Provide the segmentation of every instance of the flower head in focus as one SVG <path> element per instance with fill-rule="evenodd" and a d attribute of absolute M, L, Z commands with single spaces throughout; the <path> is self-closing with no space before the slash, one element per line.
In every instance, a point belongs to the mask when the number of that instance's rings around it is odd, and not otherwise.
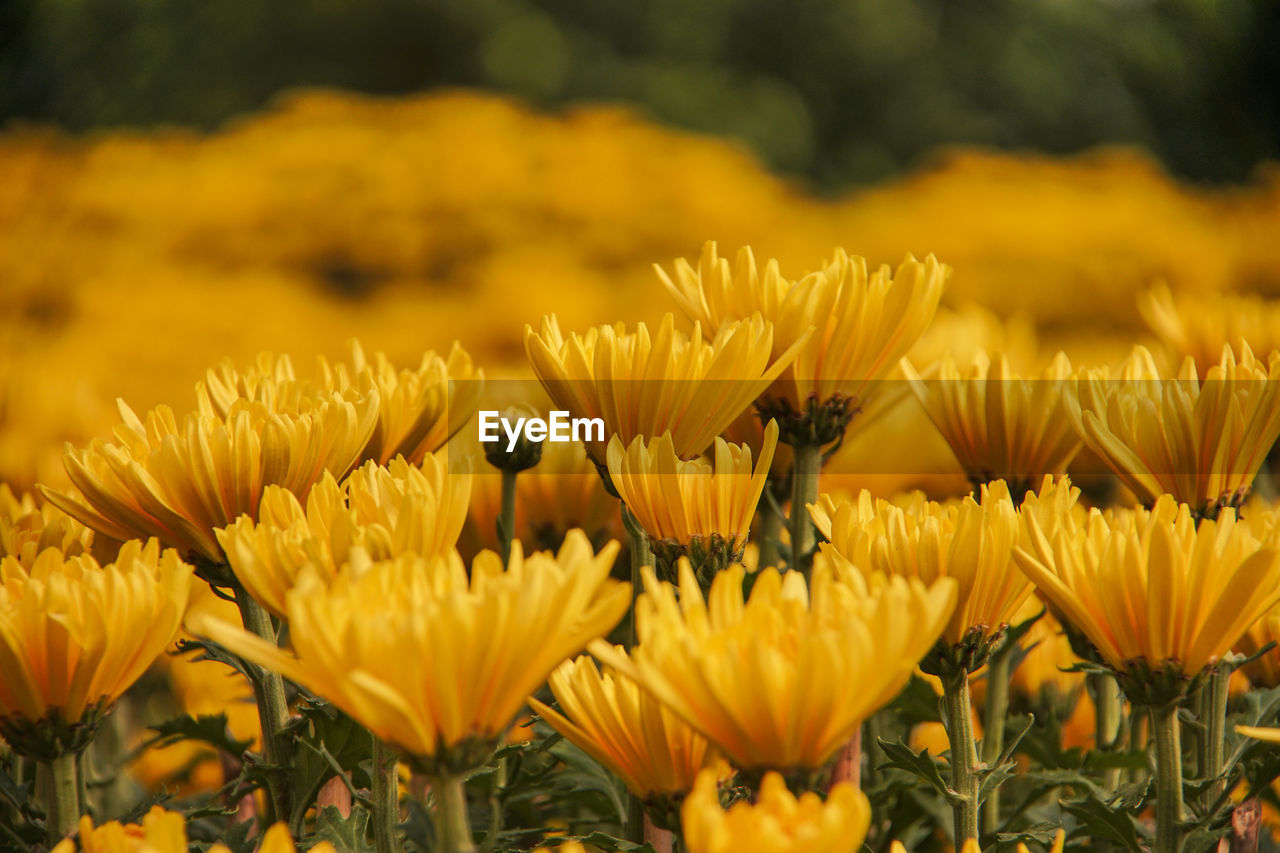
<path fill-rule="evenodd" d="M 135 540 L 123 545 L 115 562 L 102 567 L 89 555 L 67 557 L 55 548 L 42 551 L 28 570 L 14 556 L 0 560 L 0 733 L 19 754 L 45 759 L 85 746 L 98 719 L 173 641 L 187 606 L 191 570 L 171 549 L 162 553 L 155 539 L 144 544 Z"/>
<path fill-rule="evenodd" d="M 675 829 L 670 811 L 691 788 L 700 770 L 707 767 L 717 768 L 720 776 L 726 775 L 727 765 L 696 731 L 631 680 L 606 668 L 602 673 L 587 655 L 559 665 L 548 681 L 563 714 L 532 698 L 529 705 L 559 733 L 617 774 L 635 795 L 645 801 L 650 814 L 667 811 L 666 828 Z M 623 647 L 615 647 L 618 655 L 627 655 Z"/>
<path fill-rule="evenodd" d="M 658 563 L 660 577 L 675 580 L 675 565 L 680 556 L 688 556 L 697 574 L 705 585 L 716 572 L 741 558 L 755 511 L 766 483 L 778 435 L 778 425 L 772 420 L 766 428 L 763 448 L 753 470 L 751 450 L 744 445 L 730 445 L 719 437 L 715 441 L 712 461 L 701 458 L 684 461 L 677 455 L 669 432 L 648 442 L 639 436 L 626 448 L 616 436 L 610 441 L 607 458 L 610 477 L 621 499 L 645 529 Z"/>
<path fill-rule="evenodd" d="M 760 398 L 762 415 L 779 419 L 784 443 L 824 445 L 840 437 L 856 410 L 864 407 L 875 394 L 875 383 L 887 376 L 927 328 L 936 311 L 951 270 L 930 255 L 922 263 L 909 255 L 894 272 L 887 265 L 870 272 L 864 259 L 839 250 L 820 269 L 794 282 L 779 274 L 777 261 L 769 260 L 761 273 L 750 248 L 739 250 L 734 266 L 718 255 L 715 242 L 707 242 L 696 268 L 683 259 L 676 261 L 674 279 L 659 268 L 659 277 L 687 315 L 709 335 L 757 313 L 774 324 L 774 351 L 776 355 L 798 348 L 794 361 Z"/>
<path fill-rule="evenodd" d="M 652 333 L 642 322 L 630 333 L 623 324 L 595 327 L 583 335 L 563 336 L 554 315 L 544 319 L 540 334 L 526 326 L 525 349 L 536 374 L 555 404 L 571 412 L 574 417 L 602 418 L 605 435 L 586 442 L 588 453 L 600 468 L 606 463 L 607 437 L 616 435 L 626 447 L 638 436 L 659 436 L 669 432 L 677 455 L 684 460 L 701 455 L 715 439 L 784 369 L 795 356 L 799 344 L 775 352 L 773 327 L 757 315 L 720 326 L 710 341 L 703 339 L 697 327 L 691 337 L 677 331 L 669 313 Z"/>
<path fill-rule="evenodd" d="M 822 548 L 842 558 L 837 562 L 847 570 L 918 578 L 929 584 L 944 576 L 957 580 L 958 603 L 943 634 L 943 642 L 959 655 L 967 670 L 975 671 L 1033 589 L 1032 585 L 1020 572 L 1010 556 L 1019 536 L 1018 517 L 1005 482 L 998 481 L 982 486 L 978 501 L 971 497 L 940 505 L 917 493 L 903 506 L 861 492 L 857 501 L 837 504 L 828 496 L 809 508 L 818 529 L 831 541 Z"/>
<path fill-rule="evenodd" d="M 1163 379 L 1148 350 L 1136 346 L 1117 378 L 1103 370 L 1087 371 L 1077 376 L 1074 393 L 1065 394 L 1066 412 L 1087 445 L 1101 457 L 1140 500 L 1150 503 L 1165 493 L 1192 507 L 1199 515 L 1213 517 L 1221 507 L 1237 507 L 1246 498 L 1255 477 L 1280 432 L 1280 352 L 1272 354 L 1267 364 L 1256 358 L 1247 345 L 1243 345 L 1238 359 L 1230 347 L 1223 348 L 1220 362 L 1211 368 L 1201 383 L 1194 361 L 1188 357 L 1175 379 Z"/>
<path fill-rule="evenodd" d="M 1280 549 L 1255 537 L 1247 522 L 1236 520 L 1234 509 L 1224 509 L 1218 519 L 1196 522 L 1188 507 L 1165 495 L 1150 509 L 1091 511 L 1083 525 L 1069 518 L 1049 534 L 1035 514 L 1023 514 L 1029 545 L 1015 549 L 1016 560 L 1065 623 L 1086 636 L 1103 660 L 1118 673 L 1119 682 L 1133 701 L 1157 705 L 1184 691 L 1188 682 L 1229 651 L 1250 625 L 1280 600 Z"/>
<path fill-rule="evenodd" d="M 332 578 L 352 558 L 352 549 L 361 548 L 366 559 L 381 560 L 408 553 L 430 558 L 451 553 L 465 521 L 471 479 L 469 465 L 451 467 L 444 454 L 425 454 L 421 466 L 411 465 L 399 456 L 386 468 L 369 461 L 352 473 L 341 486 L 328 474 L 310 491 L 305 508 L 292 493 L 278 487 L 267 487 L 256 520 L 246 515 L 216 534 L 237 579 L 251 595 L 276 616 L 285 617 L 285 596 L 305 567 L 312 566 L 320 578 Z"/>
<path fill-rule="evenodd" d="M 68 475 L 81 494 L 77 496 L 44 488 L 43 494 L 58 507 L 91 528 L 119 540 L 155 536 L 188 559 L 221 565 L 224 557 L 213 532 L 246 514 L 255 518 L 265 487 L 275 484 L 302 499 L 327 472 L 342 476 L 356 462 L 376 423 L 378 400 L 376 393 L 352 402 L 334 394 L 295 414 L 275 413 L 259 401 L 234 401 L 225 417 L 209 412 L 194 412 L 179 421 L 167 406 L 157 407 L 141 420 L 121 401 L 122 423 L 115 429 L 115 442 L 96 440 L 80 451 L 69 446 L 65 458 Z"/>
<path fill-rule="evenodd" d="M 944 580 L 929 586 L 916 579 L 881 577 L 867 583 L 857 574 L 840 579 L 821 557 L 814 564 L 810 587 L 799 572 L 759 571 L 749 599 L 742 600 L 743 567 L 735 564 L 716 576 L 705 599 L 687 560 L 679 561 L 680 589 L 661 582 L 646 568 L 646 591 L 635 606 L 639 643 L 628 658 L 606 643 L 592 643 L 591 654 L 641 685 L 703 735 L 738 769 L 756 772 L 767 770 L 810 772 L 822 767 L 868 715 L 897 695 L 944 626 L 955 604 L 955 582 Z"/>
<path fill-rule="evenodd" d="M 682 810 L 683 834 L 690 853 L 738 853 L 742 851 L 768 850 L 772 853 L 852 853 L 860 849 L 870 824 L 871 810 L 866 795 L 846 781 L 832 787 L 824 802 L 816 793 L 804 793 L 798 799 L 789 791 L 780 774 L 772 772 L 764 775 L 757 802 L 737 802 L 726 811 L 720 805 L 714 771 L 703 771 L 699 776 L 693 791 L 685 800 Z"/>
<path fill-rule="evenodd" d="M 241 370 L 228 359 L 207 372 L 205 381 L 198 386 L 198 395 L 203 409 L 225 417 L 237 400 L 255 400 L 280 413 L 296 414 L 333 395 L 354 401 L 374 394 L 378 402 L 377 422 L 356 462 L 374 461 L 384 466 L 399 455 L 416 465 L 425 454 L 437 451 L 474 415 L 483 386 L 484 372 L 475 367 L 469 355 L 455 342 L 446 360 L 432 351 L 425 352 L 417 369 L 397 369 L 381 351 L 368 358 L 358 340 L 350 340 L 348 361 L 332 363 L 321 357 L 315 377 L 299 378 L 288 357 L 262 353 L 251 367 Z"/>
<path fill-rule="evenodd" d="M 984 353 L 976 357 L 971 367 L 962 371 L 950 355 L 944 356 L 935 375 L 925 380 L 904 360 L 902 364 L 917 399 L 952 449 L 974 487 L 999 479 L 1007 481 L 1015 500 L 1044 475 L 1061 475 L 1078 452 L 1082 443 L 1063 410 L 1062 392 L 1073 370 L 1066 356 L 1060 352 L 1039 377 L 1018 377 L 1002 354 L 992 362 Z"/>
<path fill-rule="evenodd" d="M 352 565 L 328 583 L 313 570 L 305 570 L 285 599 L 293 653 L 281 650 L 234 625 L 209 618 L 191 619 L 189 629 L 218 641 L 237 654 L 275 670 L 338 706 L 381 738 L 400 747 L 424 765 L 462 773 L 483 762 L 527 698 L 562 661 L 614 627 L 629 606 L 629 585 L 608 578 L 618 545 L 612 542 L 597 555 L 581 531 L 574 531 L 557 554 L 542 552 L 525 557 L 517 543 L 505 569 L 495 553 L 484 552 L 472 562 L 470 577 L 457 555 L 428 559 L 409 553 L 388 561 Z"/>

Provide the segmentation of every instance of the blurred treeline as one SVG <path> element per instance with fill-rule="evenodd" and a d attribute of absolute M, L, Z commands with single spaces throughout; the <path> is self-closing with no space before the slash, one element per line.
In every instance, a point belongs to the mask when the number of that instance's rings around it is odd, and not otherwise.
<path fill-rule="evenodd" d="M 591 99 L 638 103 L 658 120 L 736 138 L 754 147 L 772 166 L 830 189 L 900 173 L 941 144 L 974 144 L 1059 153 L 1115 141 L 1144 145 L 1177 174 L 1197 180 L 1232 181 L 1246 177 L 1258 162 L 1280 156 L 1280 4 L 1268 0 L 738 0 L 264 0 L 3 0 L 0 4 L 0 118 L 50 121 L 71 129 L 164 123 L 214 127 L 231 116 L 259 108 L 281 90 L 302 85 L 341 86 L 372 93 L 401 93 L 442 86 L 481 86 L 507 91 L 546 107 Z"/>

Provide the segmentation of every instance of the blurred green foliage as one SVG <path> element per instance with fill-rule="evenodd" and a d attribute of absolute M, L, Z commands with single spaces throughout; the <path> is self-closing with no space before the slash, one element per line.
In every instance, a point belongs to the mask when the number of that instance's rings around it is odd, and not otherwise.
<path fill-rule="evenodd" d="M 1201 180 L 1238 180 L 1280 147 L 1280 4 L 1268 0 L 733 0 L 252 0 L 3 0 L 0 4 L 0 117 L 52 121 L 69 128 L 173 122 L 209 127 L 266 103 L 277 90 L 304 85 L 342 86 L 373 93 L 398 93 L 442 86 L 478 86 L 511 92 L 546 107 L 586 100 L 620 100 L 639 105 L 659 120 L 742 139 L 775 167 L 829 189 L 893 175 L 939 145 L 958 143 L 1067 152 L 1110 141 L 1148 146 L 1177 174 Z"/>

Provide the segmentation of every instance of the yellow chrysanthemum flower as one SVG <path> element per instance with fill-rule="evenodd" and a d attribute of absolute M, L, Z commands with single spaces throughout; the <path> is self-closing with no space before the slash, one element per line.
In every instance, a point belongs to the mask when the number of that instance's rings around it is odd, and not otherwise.
<path fill-rule="evenodd" d="M 788 789 L 778 773 L 765 774 L 756 803 L 738 802 L 725 811 L 720 805 L 715 774 L 705 770 L 699 777 L 692 793 L 686 798 L 682 811 L 683 835 L 690 853 L 742 853 L 746 851 L 768 851 L 772 853 L 852 853 L 860 849 L 870 824 L 871 810 L 865 794 L 847 782 L 836 784 L 824 800 L 810 791 L 796 798 Z"/>
<path fill-rule="evenodd" d="M 540 335 L 527 325 L 525 332 L 526 351 L 536 375 L 556 405 L 571 412 L 574 417 L 602 418 L 605 434 L 586 442 L 588 453 L 599 466 L 605 465 L 608 437 L 616 435 L 626 445 L 638 436 L 658 436 L 670 431 L 676 452 L 683 460 L 703 454 L 713 441 L 783 370 L 795 356 L 799 344 L 786 347 L 774 356 L 774 327 L 757 316 L 721 325 L 710 342 L 703 339 L 697 327 L 691 337 L 675 330 L 674 317 L 668 313 L 653 333 L 642 322 L 629 334 L 623 324 L 595 327 L 583 335 L 563 336 L 554 315 L 544 318 Z"/>
<path fill-rule="evenodd" d="M 0 560 L 0 733 L 18 753 L 46 759 L 84 746 L 99 715 L 124 692 L 171 643 L 180 626 L 187 603 L 191 570 L 171 549 L 162 552 L 153 539 L 145 545 L 135 540 L 123 545 L 115 562 L 102 567 L 89 555 L 66 557 L 55 548 L 42 551 L 28 571 L 14 556 Z"/>
<path fill-rule="evenodd" d="M 331 578 L 350 560 L 352 548 L 361 548 L 365 557 L 378 561 L 407 553 L 430 558 L 452 552 L 465 521 L 470 487 L 469 465 L 451 467 L 445 455 L 425 454 L 420 468 L 398 457 L 385 469 L 370 461 L 352 473 L 341 487 L 327 472 L 308 495 L 305 510 L 297 497 L 284 488 L 266 487 L 256 518 L 245 516 L 215 533 L 231 568 L 246 590 L 275 616 L 285 617 L 287 593 L 305 567 L 312 566 L 320 578 Z"/>
<path fill-rule="evenodd" d="M 1280 352 L 1273 353 L 1265 365 L 1245 344 L 1238 359 L 1230 347 L 1223 347 L 1221 359 L 1200 382 L 1194 361 L 1187 358 L 1176 379 L 1162 379 L 1149 351 L 1137 346 L 1115 379 L 1104 370 L 1086 371 L 1077 378 L 1074 393 L 1065 394 L 1066 412 L 1085 441 L 1142 501 L 1152 502 L 1165 493 L 1210 517 L 1222 506 L 1236 507 L 1244 500 L 1261 465 L 1280 432 Z"/>
<path fill-rule="evenodd" d="M 1174 690 L 1228 652 L 1249 626 L 1280 600 L 1280 549 L 1258 540 L 1245 522 L 1237 520 L 1233 509 L 1224 509 L 1217 520 L 1204 520 L 1197 525 L 1188 507 L 1165 495 L 1149 510 L 1090 512 L 1084 525 L 1068 519 L 1053 533 L 1047 533 L 1036 514 L 1023 514 L 1030 546 L 1015 549 L 1017 563 L 1035 583 L 1041 595 L 1076 630 L 1085 635 L 1106 663 L 1120 673 L 1127 692 L 1151 680 L 1150 675 L 1164 673 L 1162 687 Z"/>
<path fill-rule="evenodd" d="M 715 242 L 707 242 L 696 269 L 682 258 L 676 261 L 674 279 L 657 267 L 658 275 L 685 313 L 709 334 L 757 313 L 774 324 L 774 353 L 779 355 L 799 347 L 793 363 L 762 397 L 761 409 L 786 421 L 786 416 L 806 412 L 809 407 L 832 407 L 839 431 L 817 437 L 821 445 L 838 438 L 855 407 L 865 407 L 874 393 L 874 383 L 886 377 L 924 332 L 936 311 L 951 270 L 930 255 L 922 263 L 909 255 L 894 272 L 886 265 L 869 272 L 865 259 L 838 249 L 822 269 L 793 282 L 780 274 L 776 260 L 769 260 L 761 274 L 750 248 L 739 249 L 734 266 L 718 256 Z M 795 445 L 785 425 L 783 440 Z"/>
<path fill-rule="evenodd" d="M 949 354 L 942 359 L 936 375 L 926 380 L 904 359 L 902 366 L 921 405 L 954 452 L 970 481 L 976 486 L 999 479 L 1009 482 L 1012 494 L 1017 498 L 1043 475 L 1062 475 L 1082 444 L 1063 411 L 1063 387 L 1072 374 L 1070 362 L 1061 352 L 1039 376 L 1024 378 L 1017 375 L 1002 354 L 993 361 L 981 352 L 967 370 L 961 370 Z"/>
<path fill-rule="evenodd" d="M 684 461 L 677 454 L 669 432 L 649 441 L 637 436 L 627 449 L 616 435 L 608 447 L 608 470 L 616 491 L 647 533 L 663 577 L 673 579 L 677 558 L 688 555 L 698 575 L 705 581 L 721 569 L 740 558 L 758 502 L 766 483 L 778 437 L 778 423 L 770 421 L 765 431 L 763 447 L 753 470 L 751 449 L 745 445 L 732 445 L 716 437 L 713 454 L 714 462 L 701 458 Z"/>
<path fill-rule="evenodd" d="M 449 771 L 466 770 L 486 757 L 526 699 L 562 661 L 611 629 L 627 610 L 630 586 L 608 578 L 618 545 L 612 542 L 596 555 L 582 532 L 571 532 L 558 554 L 543 552 L 524 557 L 517 543 L 505 570 L 494 552 L 483 552 L 472 564 L 470 578 L 457 556 L 428 559 L 412 554 L 368 565 L 353 564 L 329 583 L 314 570 L 305 570 L 286 598 L 292 654 L 225 622 L 204 618 L 191 620 L 190 630 L 213 638 L 241 656 L 275 670 L 333 702 L 380 737 L 430 764 L 440 763 Z"/>
<path fill-rule="evenodd" d="M 544 846 L 536 848 L 532 853 L 588 853 L 588 850 L 579 841 L 570 841 L 552 848 L 549 848 Z"/>
<path fill-rule="evenodd" d="M 297 415 L 274 412 L 258 401 L 236 401 L 224 418 L 207 412 L 194 412 L 179 421 L 168 406 L 156 407 L 142 421 L 121 401 L 119 405 L 123 421 L 115 430 L 115 442 L 96 440 L 81 451 L 68 446 L 65 461 L 69 477 L 83 497 L 42 489 L 44 495 L 54 504 L 89 527 L 119 540 L 155 536 L 187 558 L 220 564 L 224 559 L 213 532 L 246 514 L 255 518 L 265 487 L 275 484 L 303 498 L 326 472 L 345 473 L 357 459 L 377 423 L 378 395 L 372 394 L 353 403 L 333 394 Z"/>
<path fill-rule="evenodd" d="M 629 658 L 602 641 L 589 648 L 598 659 L 636 681 L 703 735 L 740 770 L 812 771 L 823 766 L 869 714 L 897 695 L 946 622 L 955 604 L 955 583 L 946 579 L 929 587 L 917 579 L 880 577 L 867 585 L 857 573 L 839 580 L 826 560 L 816 559 L 809 588 L 800 572 L 759 571 L 749 599 L 743 603 L 743 566 L 735 565 L 717 575 L 705 600 L 687 559 L 679 561 L 680 589 L 658 581 L 652 570 L 645 570 L 646 591 L 635 606 L 639 643 Z"/>
<path fill-rule="evenodd" d="M 998 481 L 982 486 L 979 501 L 970 497 L 940 505 L 917 493 L 903 506 L 873 496 L 864 489 L 856 502 L 836 503 L 827 495 L 809 509 L 817 527 L 831 542 L 822 549 L 837 552 L 850 566 L 867 573 L 882 573 L 920 579 L 929 584 L 942 577 L 953 577 L 957 581 L 958 603 L 941 637 L 950 647 L 975 646 L 975 664 L 980 664 L 981 647 L 1010 623 L 1021 604 L 1031 595 L 1033 587 L 1013 562 L 1010 555 L 1019 535 L 1018 517 L 1005 482 Z"/>
<path fill-rule="evenodd" d="M 79 848 L 82 853 L 189 853 L 184 816 L 179 812 L 171 812 L 154 805 L 144 817 L 141 824 L 124 824 L 114 821 L 95 827 L 90 816 L 83 816 L 79 823 Z M 296 848 L 287 827 L 282 822 L 269 828 L 263 837 L 258 853 L 296 853 Z M 75 853 L 78 845 L 68 837 L 54 847 L 52 853 Z M 310 847 L 312 853 L 335 853 L 334 847 L 327 840 Z M 229 848 L 220 843 L 209 848 L 209 853 L 229 853 Z"/>
<path fill-rule="evenodd" d="M 1255 352 L 1267 353 L 1280 348 L 1280 302 L 1251 294 L 1215 292 L 1178 294 L 1176 298 L 1166 283 L 1161 283 L 1139 296 L 1139 309 L 1146 323 L 1178 360 L 1187 357 L 1193 358 L 1199 371 L 1206 372 L 1219 361 L 1224 343 L 1238 349 L 1246 345 Z"/>
<path fill-rule="evenodd" d="M 1243 736 L 1274 744 L 1280 744 L 1280 728 L 1257 727 L 1245 726 L 1235 726 L 1235 732 Z"/>
<path fill-rule="evenodd" d="M 18 498 L 6 484 L 0 483 L 0 558 L 13 557 L 28 568 L 34 563 L 36 556 L 47 548 L 55 548 L 67 556 L 74 556 L 87 552 L 92 544 L 93 536 L 91 531 L 50 504 L 37 507 L 33 497 L 25 494 Z"/>
<path fill-rule="evenodd" d="M 700 769 L 713 766 L 722 777 L 729 768 L 702 736 L 629 678 L 605 668 L 602 673 L 587 655 L 559 665 L 548 681 L 563 714 L 532 698 L 529 705 L 557 731 L 618 775 L 633 794 L 645 800 L 651 812 L 674 806 L 677 798 L 691 789 Z M 626 655 L 624 648 L 616 646 L 616 654 Z"/>
<path fill-rule="evenodd" d="M 385 465 L 399 455 L 416 465 L 426 453 L 438 451 L 475 412 L 483 386 L 483 371 L 475 368 L 469 355 L 455 342 L 446 360 L 432 351 L 424 352 L 418 369 L 397 369 L 382 352 L 376 352 L 370 361 L 358 341 L 348 341 L 349 361 L 332 364 L 320 358 L 315 379 L 299 379 L 288 357 L 263 353 L 249 369 L 240 370 L 228 359 L 209 371 L 198 392 L 214 412 L 225 415 L 237 399 L 258 400 L 276 411 L 292 413 L 306 409 L 314 399 L 335 393 L 349 399 L 357 399 L 376 389 L 379 405 L 378 422 L 358 460 Z"/>

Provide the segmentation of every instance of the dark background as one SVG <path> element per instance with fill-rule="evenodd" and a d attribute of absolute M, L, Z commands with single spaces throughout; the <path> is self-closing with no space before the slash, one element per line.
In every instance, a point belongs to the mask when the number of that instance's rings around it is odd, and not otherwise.
<path fill-rule="evenodd" d="M 1151 150 L 1177 176 L 1204 182 L 1239 182 L 1280 148 L 1280 3 L 1248 0 L 843 0 L 247 0 L 0 0 L 0 121 L 33 120 L 79 131 L 95 127 L 173 123 L 212 129 L 234 115 L 260 108 L 282 89 L 319 85 L 390 94 L 461 85 L 508 92 L 547 108 L 580 101 L 628 101 L 661 121 L 744 140 L 775 168 L 827 192 L 899 174 L 941 144 L 965 144 L 1066 153 L 1104 143 L 1133 143 Z"/>

